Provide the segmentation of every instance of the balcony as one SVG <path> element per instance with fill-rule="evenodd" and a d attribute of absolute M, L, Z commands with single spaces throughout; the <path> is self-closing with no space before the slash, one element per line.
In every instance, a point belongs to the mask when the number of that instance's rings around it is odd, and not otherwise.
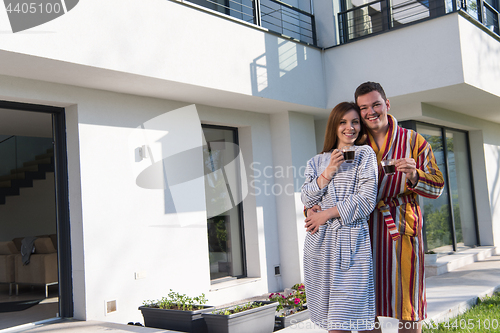
<path fill-rule="evenodd" d="M 350 3 L 350 8 L 338 13 L 340 43 L 342 44 L 367 36 L 383 32 L 400 27 L 443 15 L 460 10 L 467 12 L 469 16 L 481 23 L 494 33 L 499 34 L 499 0 L 480 1 L 474 0 L 462 0 L 457 2 L 450 0 L 377 0 L 366 3 L 362 3 L 358 0 L 352 0 Z"/>
<path fill-rule="evenodd" d="M 308 44 L 317 46 L 314 15 L 307 11 L 295 7 L 277 0 L 186 0 L 189 2 L 249 23 L 257 25 L 267 29 L 271 32 Z"/>

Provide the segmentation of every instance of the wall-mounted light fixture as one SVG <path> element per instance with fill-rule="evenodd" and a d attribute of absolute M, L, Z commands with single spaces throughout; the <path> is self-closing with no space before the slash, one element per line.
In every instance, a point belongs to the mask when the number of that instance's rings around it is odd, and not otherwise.
<path fill-rule="evenodd" d="M 147 145 L 143 145 L 142 147 L 139 147 L 139 157 L 140 155 L 141 159 L 144 159 L 149 158 L 148 147 Z"/>

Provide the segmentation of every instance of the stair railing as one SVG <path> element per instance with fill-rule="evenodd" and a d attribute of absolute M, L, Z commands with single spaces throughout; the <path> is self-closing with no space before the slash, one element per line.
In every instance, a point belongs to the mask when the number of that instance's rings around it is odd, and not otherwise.
<path fill-rule="evenodd" d="M 0 176 L 5 176 L 11 174 L 11 170 L 18 170 L 17 159 L 17 138 L 14 134 L 0 141 Z M 17 179 L 17 172 L 16 177 Z"/>
<path fill-rule="evenodd" d="M 13 175 L 10 179 L 18 179 L 20 169 L 24 168 L 24 163 L 34 160 L 36 156 L 44 153 L 48 149 L 52 148 L 52 138 L 34 137 L 12 135 L 0 141 L 0 177 L 4 176 Z"/>

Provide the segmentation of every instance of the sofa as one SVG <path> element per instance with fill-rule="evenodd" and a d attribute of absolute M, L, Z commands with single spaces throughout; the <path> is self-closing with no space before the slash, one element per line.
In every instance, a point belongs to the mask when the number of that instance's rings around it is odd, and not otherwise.
<path fill-rule="evenodd" d="M 23 262 L 21 253 L 16 254 L 14 259 L 15 273 L 14 279 L 16 287 L 16 296 L 18 293 L 18 284 L 41 285 L 45 285 L 45 294 L 48 298 L 48 286 L 58 284 L 58 272 L 57 251 L 51 238 L 49 237 L 39 237 L 34 242 L 35 252 L 31 254 L 29 265 L 23 265 Z"/>
<path fill-rule="evenodd" d="M 12 287 L 15 282 L 15 258 L 19 251 L 15 245 L 13 241 L 0 241 L 0 283 L 9 283 L 9 295 L 12 295 Z"/>

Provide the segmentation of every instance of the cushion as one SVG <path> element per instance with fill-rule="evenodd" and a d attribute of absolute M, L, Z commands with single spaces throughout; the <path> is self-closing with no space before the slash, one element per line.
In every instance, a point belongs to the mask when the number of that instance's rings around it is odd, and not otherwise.
<path fill-rule="evenodd" d="M 16 254 L 19 253 L 13 241 L 0 241 L 0 255 Z"/>
<path fill-rule="evenodd" d="M 55 234 L 50 234 L 49 236 L 52 241 L 53 244 L 57 252 L 57 235 Z"/>
<path fill-rule="evenodd" d="M 52 253 L 56 252 L 56 249 L 55 249 L 51 239 L 48 237 L 43 237 L 41 238 L 37 238 L 34 243 L 35 247 L 35 253 L 38 254 L 45 254 Z"/>

